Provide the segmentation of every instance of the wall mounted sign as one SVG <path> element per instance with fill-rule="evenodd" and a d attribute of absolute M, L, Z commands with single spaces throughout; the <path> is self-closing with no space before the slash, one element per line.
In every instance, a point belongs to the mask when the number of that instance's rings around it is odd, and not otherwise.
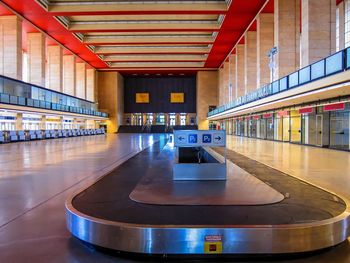
<path fill-rule="evenodd" d="M 226 130 L 175 130 L 174 133 L 174 146 L 179 147 L 194 147 L 205 146 L 224 147 L 226 144 Z"/>
<path fill-rule="evenodd" d="M 335 103 L 333 104 L 329 104 L 324 106 L 323 109 L 325 111 L 329 111 L 344 110 L 345 108 L 345 103 Z"/>
<path fill-rule="evenodd" d="M 313 111 L 313 107 L 309 107 L 305 108 L 299 109 L 299 113 L 302 114 L 306 114 L 314 112 Z"/>
<path fill-rule="evenodd" d="M 288 116 L 289 115 L 289 111 L 285 110 L 286 111 L 282 111 L 278 112 L 278 116 L 280 117 L 284 116 Z"/>
<path fill-rule="evenodd" d="M 136 93 L 136 103 L 149 103 L 149 93 Z"/>
<path fill-rule="evenodd" d="M 266 113 L 268 114 L 263 114 L 263 118 L 266 118 L 264 119 L 268 118 L 272 118 L 273 116 L 273 114 L 271 113 Z"/>
<path fill-rule="evenodd" d="M 170 102 L 173 103 L 184 103 L 184 93 L 171 93 L 170 96 Z"/>

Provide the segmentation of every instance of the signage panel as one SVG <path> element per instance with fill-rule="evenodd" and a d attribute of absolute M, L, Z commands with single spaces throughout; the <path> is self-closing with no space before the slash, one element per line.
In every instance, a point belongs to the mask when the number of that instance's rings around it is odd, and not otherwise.
<path fill-rule="evenodd" d="M 149 93 L 136 93 L 136 103 L 149 103 Z"/>
<path fill-rule="evenodd" d="M 306 114 L 314 112 L 313 111 L 313 107 L 309 107 L 307 108 L 303 108 L 299 109 L 299 113 L 302 114 Z"/>
<path fill-rule="evenodd" d="M 345 108 L 345 103 L 336 103 L 334 104 L 329 104 L 324 106 L 323 109 L 325 111 L 329 111 L 344 110 Z"/>
<path fill-rule="evenodd" d="M 179 147 L 196 147 L 205 146 L 222 147 L 226 147 L 226 132 L 223 130 L 175 130 L 174 133 L 174 146 Z"/>
<path fill-rule="evenodd" d="M 184 93 L 171 93 L 170 96 L 170 102 L 173 103 L 184 103 Z"/>

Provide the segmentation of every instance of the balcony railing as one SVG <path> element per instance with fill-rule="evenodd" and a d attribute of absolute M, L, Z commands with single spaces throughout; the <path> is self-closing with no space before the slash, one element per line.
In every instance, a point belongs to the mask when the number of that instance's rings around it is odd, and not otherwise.
<path fill-rule="evenodd" d="M 243 105 L 249 103 L 292 89 L 334 74 L 348 70 L 350 67 L 350 48 L 347 48 L 332 55 L 303 68 L 277 80 L 243 96 L 238 98 L 231 102 L 221 106 L 212 111 L 208 112 L 208 117 L 213 116 Z"/>
<path fill-rule="evenodd" d="M 108 113 L 99 112 L 95 103 L 79 98 L 43 88 L 38 86 L 3 76 L 0 76 L 0 103 L 37 108 L 74 113 L 108 118 Z"/>

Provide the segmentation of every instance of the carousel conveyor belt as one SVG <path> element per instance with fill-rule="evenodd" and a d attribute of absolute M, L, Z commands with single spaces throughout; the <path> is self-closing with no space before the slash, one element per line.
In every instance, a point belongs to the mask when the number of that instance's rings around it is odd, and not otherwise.
<path fill-rule="evenodd" d="M 347 201 L 334 194 L 248 158 L 231 150 L 227 150 L 228 159 L 244 170 L 282 194 L 284 198 L 280 202 L 263 205 L 163 205 L 146 204 L 134 201 L 129 196 L 145 175 L 166 176 L 171 177 L 174 154 L 174 150 L 165 146 L 167 142 L 164 138 L 128 160 L 90 186 L 67 200 L 66 205 L 67 226 L 73 235 L 82 240 L 97 246 L 120 251 L 149 254 L 174 254 L 203 255 L 212 253 L 235 254 L 267 254 L 304 252 L 322 249 L 341 243 L 349 236 L 349 213 Z M 223 149 L 214 149 L 218 154 L 223 154 Z"/>

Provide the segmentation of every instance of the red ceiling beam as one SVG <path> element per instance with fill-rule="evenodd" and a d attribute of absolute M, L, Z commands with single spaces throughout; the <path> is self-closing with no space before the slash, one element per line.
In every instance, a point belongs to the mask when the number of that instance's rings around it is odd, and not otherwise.
<path fill-rule="evenodd" d="M 107 68 L 108 66 L 90 50 L 70 32 L 59 23 L 52 15 L 47 12 L 41 7 L 38 4 L 35 0 L 22 0 L 18 1 L 8 0 L 2 0 L 0 4 L 7 6 L 12 9 L 19 14 L 29 21 L 35 26 L 43 30 L 46 34 L 60 43 L 73 53 L 92 66 L 96 68 Z"/>
<path fill-rule="evenodd" d="M 226 58 L 229 53 L 239 40 L 244 32 L 252 22 L 258 13 L 267 2 L 266 0 L 251 0 L 247 1 L 241 0 L 243 1 L 232 1 L 228 11 L 222 25 L 221 29 L 216 38 L 207 60 L 204 67 L 213 68 L 218 68 L 221 64 Z M 230 30 L 238 25 L 240 29 L 245 28 L 238 33 L 232 34 Z M 244 10 L 247 15 L 243 16 L 238 15 L 240 10 Z"/>

